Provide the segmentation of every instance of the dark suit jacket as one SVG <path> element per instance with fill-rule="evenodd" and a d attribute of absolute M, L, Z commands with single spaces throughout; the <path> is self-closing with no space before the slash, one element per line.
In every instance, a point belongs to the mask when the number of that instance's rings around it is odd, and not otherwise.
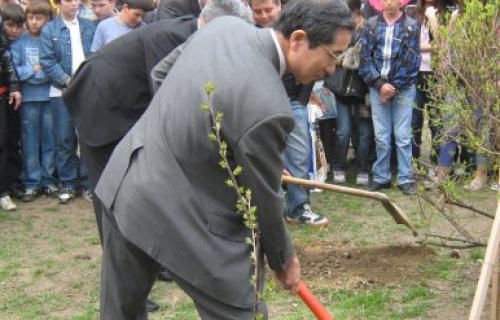
<path fill-rule="evenodd" d="M 163 19 L 168 19 L 188 15 L 192 15 L 198 17 L 201 11 L 201 9 L 198 0 L 161 0 L 158 9 L 158 19 L 162 20 Z"/>
<path fill-rule="evenodd" d="M 285 205 L 280 185 L 282 167 L 281 153 L 286 144 L 286 137 L 294 125 L 288 99 L 279 74 L 279 60 L 277 50 L 269 29 L 258 29 L 235 17 L 221 17 L 212 22 L 194 36 L 175 63 L 144 115 L 117 146 L 96 188 L 96 193 L 109 213 L 114 217 L 121 232 L 130 241 L 169 270 L 216 299 L 235 306 L 250 308 L 255 300 L 249 280 L 251 274 L 250 247 L 245 241 L 248 232 L 235 208 L 236 198 L 234 190 L 226 186 L 227 173 L 219 167 L 219 148 L 208 136 L 211 126 L 208 114 L 199 107 L 207 98 L 203 88 L 206 81 L 212 81 L 217 89 L 212 100 L 216 112 L 223 112 L 222 133 L 228 145 L 231 160 L 244 168 L 239 182 L 252 190 L 252 200 L 257 209 L 262 244 L 269 266 L 276 271 L 282 271 L 289 263 L 293 250 L 284 220 Z"/>
<path fill-rule="evenodd" d="M 70 85 L 63 97 L 67 105 L 80 138 L 84 143 L 90 146 L 102 146 L 120 140 L 141 116 L 151 101 L 152 97 L 149 74 L 156 64 L 197 30 L 197 20 L 192 15 L 178 18 L 160 21 L 126 34 L 108 44 L 94 54 L 82 64 L 73 77 Z"/>

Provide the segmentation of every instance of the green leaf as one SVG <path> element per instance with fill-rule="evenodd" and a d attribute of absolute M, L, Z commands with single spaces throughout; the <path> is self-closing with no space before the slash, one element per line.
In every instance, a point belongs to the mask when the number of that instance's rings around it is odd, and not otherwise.
<path fill-rule="evenodd" d="M 215 91 L 215 86 L 213 82 L 210 81 L 206 81 L 204 85 L 204 89 L 208 96 L 212 95 Z"/>
<path fill-rule="evenodd" d="M 209 112 L 210 110 L 210 108 L 208 104 L 206 103 L 202 103 L 200 106 L 203 111 L 205 111 Z"/>
<path fill-rule="evenodd" d="M 233 171 L 233 175 L 237 176 L 241 174 L 242 170 L 241 166 L 238 165 Z"/>

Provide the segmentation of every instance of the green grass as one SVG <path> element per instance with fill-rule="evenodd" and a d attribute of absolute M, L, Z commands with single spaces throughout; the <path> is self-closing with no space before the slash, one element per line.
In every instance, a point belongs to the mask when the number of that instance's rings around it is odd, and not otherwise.
<path fill-rule="evenodd" d="M 47 202 L 40 206 L 21 204 L 16 212 L 0 212 L 0 319 L 16 320 L 20 319 L 95 320 L 99 309 L 100 253 L 99 239 L 90 205 L 82 201 L 66 206 L 54 206 L 53 202 Z M 474 287 L 464 282 L 464 266 L 475 266 L 483 257 L 485 249 L 474 249 L 464 252 L 459 260 L 449 258 L 449 251 L 437 249 L 437 256 L 416 265 L 418 276 L 401 280 L 397 285 L 376 283 L 363 289 L 341 288 L 327 288 L 320 277 L 312 277 L 309 272 L 306 279 L 315 294 L 338 320 L 349 319 L 429 319 L 430 310 L 436 310 L 445 298 L 450 305 L 463 306 L 471 303 Z M 414 244 L 409 232 L 405 227 L 395 224 L 390 216 L 377 201 L 325 192 L 312 194 L 312 206 L 315 211 L 328 217 L 330 224 L 325 229 L 308 226 L 290 226 L 293 241 L 304 249 L 311 245 L 318 246 L 318 241 L 365 250 L 395 245 Z M 198 319 L 194 303 L 174 284 L 157 283 L 153 289 L 151 297 L 160 304 L 160 310 L 149 317 L 153 320 L 175 319 L 183 320 Z M 269 278 L 264 295 L 270 314 L 270 319 L 285 320 L 313 320 L 313 315 L 297 296 L 292 296 L 281 289 Z M 395 189 L 388 193 L 405 211 L 412 221 L 418 226 L 420 219 L 416 212 L 418 205 L 416 199 L 408 199 Z M 335 271 L 330 277 L 337 277 Z M 303 270 L 309 266 L 304 263 Z"/>
<path fill-rule="evenodd" d="M 436 263 L 423 267 L 419 266 L 421 270 L 427 277 L 432 278 L 436 278 L 444 280 L 452 280 L 454 275 L 453 271 L 455 271 L 458 267 L 458 260 L 453 258 L 445 257 L 440 257 Z"/>
<path fill-rule="evenodd" d="M 485 254 L 485 249 L 483 248 L 474 248 L 470 250 L 468 255 L 469 259 L 475 262 L 483 259 Z"/>

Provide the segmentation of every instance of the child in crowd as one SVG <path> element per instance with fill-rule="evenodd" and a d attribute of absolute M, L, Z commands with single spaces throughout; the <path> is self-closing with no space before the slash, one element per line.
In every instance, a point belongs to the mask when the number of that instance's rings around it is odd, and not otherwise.
<path fill-rule="evenodd" d="M 96 17 L 96 22 L 99 23 L 102 21 L 115 15 L 115 10 L 116 0 L 91 0 L 91 4 L 92 10 Z"/>
<path fill-rule="evenodd" d="M 23 10 L 21 6 L 14 3 L 10 3 L 5 5 L 2 9 L 2 21 L 6 36 L 9 42 L 13 41 L 21 35 L 24 31 L 25 15 Z"/>
<path fill-rule="evenodd" d="M 281 4 L 280 0 L 251 0 L 250 5 L 253 12 L 253 16 L 256 24 L 260 27 L 269 27 L 271 24 L 277 17 L 281 10 Z"/>
<path fill-rule="evenodd" d="M 359 74 L 359 55 L 362 44 L 362 33 L 365 22 L 361 14 L 361 0 L 348 0 L 347 2 L 356 23 L 356 28 L 350 45 L 341 64 L 336 68 L 335 73 L 328 77 L 324 85 L 335 94 L 337 105 L 335 140 L 332 156 L 333 178 L 334 183 L 346 183 L 347 157 L 351 137 L 356 148 L 356 184 L 366 186 L 369 182 L 370 151 L 373 143 L 373 127 L 370 109 L 366 102 L 366 96 L 368 92 L 368 88 Z"/>
<path fill-rule="evenodd" d="M 15 210 L 17 207 L 10 197 L 10 191 L 13 191 L 14 195 L 22 192 L 21 188 L 17 186 L 21 171 L 21 161 L 19 149 L 19 118 L 17 110 L 21 103 L 21 95 L 19 91 L 19 82 L 15 71 L 12 65 L 10 54 L 8 50 L 9 42 L 7 38 L 15 39 L 16 32 L 6 32 L 7 26 L 16 26 L 16 23 L 20 21 L 21 28 L 24 21 L 24 14 L 18 15 L 16 10 L 12 4 L 7 4 L 1 9 L 2 27 L 0 31 L 0 134 L 0 209 L 8 211 Z M 13 31 L 17 31 L 16 27 Z"/>
<path fill-rule="evenodd" d="M 412 145 L 411 126 L 412 112 L 415 95 L 415 84 L 420 65 L 420 27 L 417 21 L 404 14 L 400 8 L 401 0 L 381 0 L 383 10 L 382 15 L 371 18 L 367 21 L 363 38 L 363 44 L 359 72 L 369 87 L 369 93 L 375 137 L 377 159 L 373 165 L 373 180 L 369 188 L 372 192 L 391 187 L 391 167 L 392 135 L 394 135 L 397 154 L 398 170 L 397 183 L 402 192 L 407 195 L 412 195 L 416 193 L 416 188 L 412 174 Z"/>
<path fill-rule="evenodd" d="M 77 141 L 75 133 L 75 128 L 65 104 L 61 97 L 62 91 L 69 83 L 71 75 L 90 53 L 90 47 L 95 31 L 95 22 L 78 17 L 80 0 L 55 0 L 60 9 L 60 14 L 43 27 L 41 37 L 40 63 L 44 72 L 50 81 L 51 86 L 49 92 L 49 96 L 51 100 L 51 108 L 54 118 L 54 128 L 56 139 L 56 168 L 61 188 L 58 196 L 60 203 L 67 203 L 76 196 L 77 188 L 82 187 L 86 198 L 90 197 L 90 193 L 87 187 L 87 180 L 85 176 L 85 167 L 80 165 L 80 160 L 77 156 Z"/>
<path fill-rule="evenodd" d="M 142 20 L 146 11 L 152 10 L 150 0 L 124 0 L 121 10 L 116 16 L 108 18 L 98 24 L 92 44 L 91 51 L 95 52 L 103 46 L 113 40 L 137 28 L 146 25 Z"/>
<path fill-rule="evenodd" d="M 26 10 L 27 27 L 28 31 L 11 44 L 11 51 L 14 65 L 21 83 L 21 92 L 23 96 L 23 103 L 21 107 L 21 136 L 23 156 L 23 179 L 25 190 L 22 200 L 26 202 L 31 201 L 43 192 L 48 195 L 56 195 L 58 190 L 54 176 L 55 170 L 55 141 L 52 112 L 50 108 L 49 89 L 50 85 L 47 78 L 41 68 L 39 61 L 40 47 L 40 36 L 42 28 L 49 20 L 51 13 L 51 9 L 47 1 L 41 0 L 33 0 L 28 3 Z"/>

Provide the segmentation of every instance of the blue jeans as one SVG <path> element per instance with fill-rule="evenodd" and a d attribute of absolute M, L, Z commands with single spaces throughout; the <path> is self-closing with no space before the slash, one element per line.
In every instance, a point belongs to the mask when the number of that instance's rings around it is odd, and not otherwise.
<path fill-rule="evenodd" d="M 54 127 L 56 142 L 56 167 L 61 186 L 67 188 L 75 188 L 78 180 L 79 160 L 76 153 L 77 149 L 76 137 L 74 124 L 66 107 L 61 97 L 51 98 L 51 107 L 54 119 Z"/>
<path fill-rule="evenodd" d="M 308 125 L 307 108 L 296 101 L 291 101 L 290 105 L 294 116 L 295 122 L 294 128 L 288 137 L 287 144 L 283 154 L 285 166 L 293 177 L 305 179 L 309 179 L 308 173 L 311 149 L 311 143 L 308 131 Z M 309 202 L 309 195 L 308 190 L 304 189 L 303 187 L 289 184 L 287 187 L 287 200 L 288 216 L 295 218 L 301 215 L 303 211 L 303 205 Z"/>
<path fill-rule="evenodd" d="M 38 102 L 24 102 L 20 109 L 21 117 L 21 137 L 23 157 L 23 180 L 24 184 L 27 189 L 38 189 L 45 186 L 55 186 L 56 182 L 54 177 L 55 169 L 55 141 L 53 116 L 49 100 Z"/>
<path fill-rule="evenodd" d="M 456 127 L 452 127 L 449 131 L 445 133 L 446 142 L 440 147 L 439 152 L 438 166 L 449 168 L 452 166 L 458 146 L 456 140 L 460 134 L 460 130 Z M 489 160 L 486 156 L 475 153 L 475 164 L 484 164 L 489 162 Z M 443 119 L 444 127 L 448 127 L 452 126 L 452 117 L 450 114 L 446 114 Z M 479 113 L 476 115 L 479 116 Z"/>
<path fill-rule="evenodd" d="M 391 181 L 391 168 L 390 164 L 391 156 L 391 137 L 394 133 L 397 154 L 398 170 L 397 180 L 399 185 L 411 182 L 413 182 L 411 160 L 412 162 L 412 139 L 411 128 L 412 112 L 415 94 L 415 87 L 414 85 L 409 88 L 401 90 L 388 102 L 383 105 L 380 101 L 380 96 L 379 91 L 374 88 L 370 88 L 370 100 L 372 108 L 372 115 L 375 137 L 377 159 L 373 165 L 373 181 L 377 183 L 386 183 Z"/>
<path fill-rule="evenodd" d="M 361 118 L 359 114 L 359 106 L 345 104 L 337 99 L 336 137 L 334 146 L 333 161 L 333 169 L 337 171 L 346 171 L 347 167 L 346 159 L 351 138 L 351 134 L 355 125 L 356 130 L 354 139 L 357 141 L 356 153 L 356 165 L 359 173 L 369 173 L 369 155 L 371 144 L 373 140 L 373 126 L 370 118 Z"/>

